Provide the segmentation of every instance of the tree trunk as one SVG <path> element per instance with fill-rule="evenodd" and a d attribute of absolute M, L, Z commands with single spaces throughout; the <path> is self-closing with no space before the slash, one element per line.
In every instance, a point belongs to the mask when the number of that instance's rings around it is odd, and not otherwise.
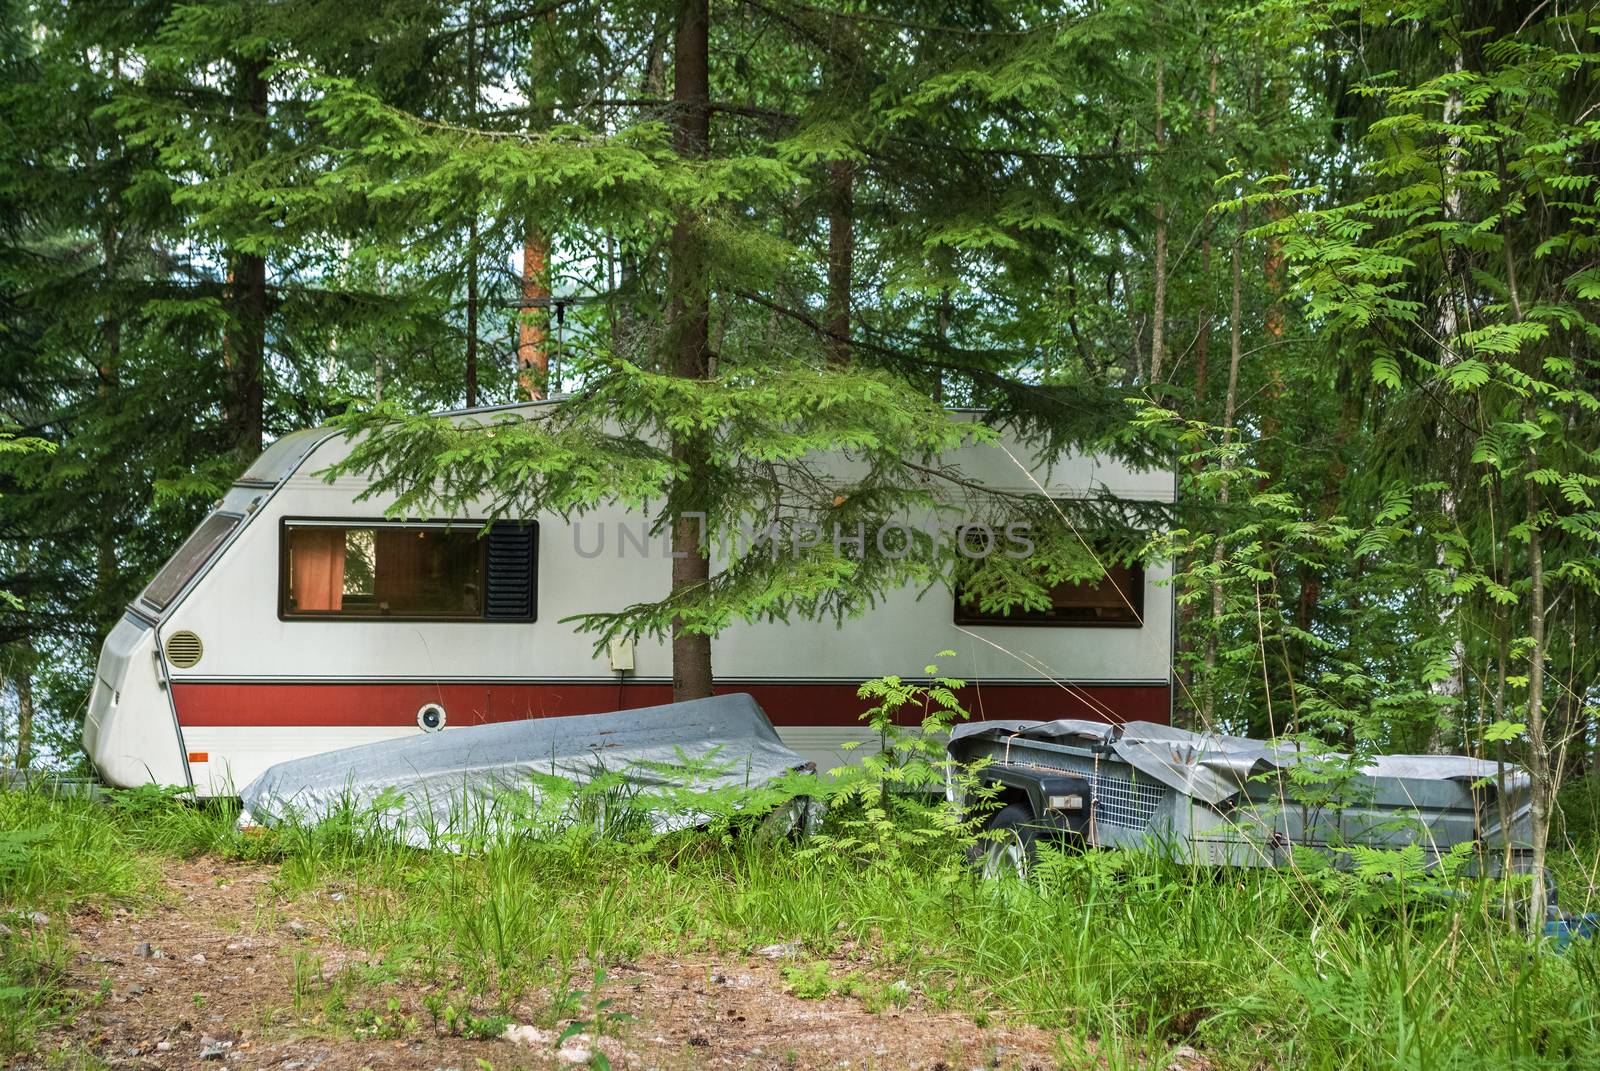
<path fill-rule="evenodd" d="M 1156 226 L 1155 235 L 1153 316 L 1149 383 L 1152 388 L 1161 381 L 1163 370 L 1168 231 L 1167 207 L 1164 191 L 1156 203 Z M 1155 148 L 1154 167 L 1164 170 L 1163 155 L 1165 143 L 1164 108 L 1164 61 L 1158 57 L 1155 80 L 1155 122 L 1154 126 Z"/>
<path fill-rule="evenodd" d="M 465 380 L 467 408 L 476 407 L 479 403 L 478 348 L 478 258 L 477 254 L 478 234 L 477 218 L 475 213 L 469 222 L 468 237 L 469 244 L 467 274 Z"/>
<path fill-rule="evenodd" d="M 1441 626 L 1457 632 L 1450 651 L 1450 671 L 1447 677 L 1430 685 L 1430 693 L 1446 700 L 1448 708 L 1458 706 L 1466 691 L 1466 647 L 1463 626 L 1456 623 L 1458 597 L 1452 594 L 1458 570 L 1445 562 L 1446 546 L 1441 542 L 1436 554 L 1436 564 L 1444 570 L 1449 582 L 1440 612 Z M 1455 340 L 1459 330 L 1458 295 L 1454 285 L 1458 267 L 1454 243 L 1441 243 L 1444 284 L 1436 305 L 1438 338 L 1441 342 L 1440 364 L 1441 370 L 1457 363 Z M 1461 137 L 1450 135 L 1451 151 L 1442 159 L 1445 220 L 1458 221 L 1461 214 L 1461 188 L 1456 183 Z M 1445 754 L 1450 750 L 1449 725 L 1445 718 L 1436 717 L 1426 747 L 1429 754 Z M 1447 486 L 1441 496 L 1440 504 L 1447 530 L 1456 530 L 1458 523 L 1458 501 L 1455 487 Z M 1440 421 L 1435 430 L 1440 456 L 1450 457 L 1457 449 L 1449 440 L 1458 434 L 1448 421 Z M 1458 91 L 1452 90 L 1446 99 L 1442 117 L 1445 124 L 1458 121 L 1462 102 Z M 1464 62 L 1459 51 L 1451 65 L 1458 74 Z"/>
<path fill-rule="evenodd" d="M 1242 352 L 1242 274 L 1241 261 L 1243 236 L 1247 228 L 1245 210 L 1241 206 L 1238 232 L 1233 243 L 1231 267 L 1230 350 L 1228 382 L 1225 396 L 1223 422 L 1225 438 L 1230 438 L 1235 424 L 1238 381 Z M 1215 710 L 1215 675 L 1218 651 L 1218 634 L 1224 610 L 1222 585 L 1217 571 L 1225 556 L 1225 544 L 1219 536 L 1214 545 L 1212 562 L 1214 568 L 1211 589 L 1211 628 L 1206 641 L 1204 660 L 1207 680 L 1203 706 L 1203 722 L 1206 729 L 1212 729 Z M 1226 507 L 1230 498 L 1230 482 L 1224 481 L 1218 490 L 1220 503 Z M 1226 468 L 1232 468 L 1231 458 L 1225 458 L 1223 463 Z"/>
<path fill-rule="evenodd" d="M 685 379 L 703 380 L 707 377 L 709 298 L 705 280 L 702 223 L 692 209 L 684 208 L 674 225 L 668 246 L 669 346 L 672 374 Z M 705 156 L 709 140 L 709 61 L 708 0 L 680 0 L 674 46 L 673 144 L 678 155 L 688 158 Z M 703 517 L 689 515 L 703 506 L 708 464 L 707 447 L 701 432 L 673 432 L 672 455 L 682 468 L 676 497 L 678 512 L 671 525 L 672 562 L 671 595 L 676 603 L 692 602 L 711 579 Z M 711 696 L 713 685 L 710 636 L 688 630 L 681 615 L 672 624 L 673 699 L 680 701 Z"/>
<path fill-rule="evenodd" d="M 1195 419 L 1207 419 L 1207 401 L 1211 328 L 1212 267 L 1214 215 L 1208 211 L 1203 224 L 1201 251 L 1201 298 L 1197 315 L 1198 327 L 1195 343 L 1196 354 L 1193 395 Z M 1178 608 L 1179 618 L 1176 656 L 1184 668 L 1180 676 L 1181 691 L 1188 699 L 1193 714 L 1198 715 L 1200 710 L 1192 707 L 1194 696 L 1194 669 L 1190 656 L 1194 621 L 1198 608 L 1197 602 L 1184 602 Z M 1215 51 L 1211 55 L 1208 83 L 1207 126 L 1207 145 L 1214 144 L 1216 127 L 1216 89 L 1218 57 Z M 1197 458 L 1191 467 L 1198 474 L 1203 462 Z M 1192 560 L 1185 560 L 1180 566 L 1186 571 L 1193 566 Z M 1076 326 L 1069 315 L 1069 324 L 1077 337 Z"/>
<path fill-rule="evenodd" d="M 1527 680 L 1528 771 L 1531 782 L 1530 832 L 1533 842 L 1531 900 L 1528 923 L 1531 934 L 1538 935 L 1544 927 L 1547 887 L 1545 868 L 1548 836 L 1558 782 L 1552 768 L 1551 751 L 1547 741 L 1543 695 L 1547 646 L 1545 612 L 1546 599 L 1540 509 L 1537 487 L 1529 474 L 1541 467 L 1536 451 L 1530 445 L 1524 458 L 1528 471 L 1523 474 L 1526 513 L 1524 521 L 1528 529 L 1528 555 L 1530 589 L 1529 634 L 1532 642 Z M 1502 246 L 1506 273 L 1506 290 L 1513 321 L 1521 323 L 1523 315 L 1510 213 L 1502 212 L 1504 230 Z M 1524 405 L 1524 419 L 1530 427 L 1538 424 L 1531 397 Z M 1502 188 L 1511 186 L 1503 154 L 1498 161 Z M 1533 372 L 1537 374 L 1538 364 L 1535 356 Z"/>
<path fill-rule="evenodd" d="M 524 238 L 521 281 L 521 309 L 519 314 L 517 356 L 519 385 L 529 400 L 540 400 L 546 395 L 549 355 L 549 262 L 550 248 L 547 240 L 537 227 L 530 223 Z"/>
<path fill-rule="evenodd" d="M 1545 869 L 1547 842 L 1556 786 L 1546 738 L 1543 698 L 1544 684 L 1544 663 L 1547 646 L 1545 623 L 1545 585 L 1542 552 L 1542 535 L 1537 521 L 1538 509 L 1537 494 L 1532 481 L 1526 481 L 1526 492 L 1529 527 L 1530 612 L 1529 625 L 1532 644 L 1528 674 L 1528 705 L 1529 773 L 1532 781 L 1531 834 L 1533 842 L 1532 885 L 1529 926 L 1533 934 L 1541 933 L 1545 920 L 1546 884 Z"/>
<path fill-rule="evenodd" d="M 551 318 L 551 241 L 536 219 L 529 217 L 524 235 L 521 276 L 521 305 L 518 320 L 517 365 L 519 386 L 528 399 L 536 401 L 545 398 L 548 392 L 549 346 Z M 551 64 L 537 30 L 532 44 L 531 71 L 534 80 L 530 88 L 531 126 L 536 131 L 548 127 L 555 117 L 551 98 L 536 91 Z M 552 11 L 544 15 L 547 30 L 554 16 Z"/>
<path fill-rule="evenodd" d="M 120 354 L 122 337 L 118 283 L 120 275 L 120 232 L 112 205 L 101 206 L 106 217 L 101 236 L 105 292 L 109 299 L 101 325 L 102 351 L 99 358 L 96 394 L 102 406 L 103 418 L 116 419 L 120 414 Z M 123 532 L 116 501 L 108 501 L 99 511 L 96 535 L 95 596 L 96 606 L 103 610 L 118 604 L 111 594 L 121 571 L 117 551 Z M 113 58 L 112 70 L 115 77 L 121 79 L 120 63 Z M 113 491 L 109 498 L 120 497 Z"/>
<path fill-rule="evenodd" d="M 478 201 L 474 196 L 468 223 L 465 372 L 466 404 L 469 409 L 479 405 L 478 360 Z M 468 58 L 469 126 L 476 127 L 479 95 L 479 55 L 477 44 L 476 4 L 472 4 L 468 12 Z"/>
<path fill-rule="evenodd" d="M 828 163 L 829 212 L 828 291 L 826 331 L 829 360 L 840 365 L 849 361 L 850 355 L 851 292 L 853 279 L 853 166 L 849 161 L 840 159 Z"/>
<path fill-rule="evenodd" d="M 1207 396 L 1211 326 L 1211 276 L 1213 244 L 1214 216 L 1208 212 L 1203 231 L 1201 249 L 1201 304 L 1198 312 L 1199 328 L 1196 340 L 1196 356 L 1194 394 L 1197 418 L 1205 419 Z M 1217 123 L 1216 92 L 1218 65 L 1218 55 L 1214 50 L 1210 58 L 1206 130 L 1208 145 L 1214 144 Z"/>
<path fill-rule="evenodd" d="M 232 256 L 228 291 L 232 323 L 224 338 L 224 363 L 228 375 L 223 417 L 233 434 L 235 447 L 249 458 L 259 454 L 263 442 L 263 378 L 267 302 L 265 257 L 257 253 L 236 253 Z M 265 77 L 265 59 L 250 59 L 238 64 L 239 86 L 251 122 L 258 125 L 250 140 L 257 154 L 265 151 L 265 135 L 268 112 L 268 83 Z"/>
<path fill-rule="evenodd" d="M 1286 261 L 1281 237 L 1275 232 L 1266 238 L 1262 273 L 1269 294 L 1264 324 L 1265 340 L 1262 349 L 1267 364 L 1261 404 L 1261 439 L 1276 440 L 1281 430 L 1281 400 L 1285 386 L 1282 368 L 1282 347 L 1280 343 L 1286 327 L 1284 299 Z M 1272 84 L 1272 114 L 1281 116 L 1290 114 L 1289 79 L 1280 75 Z M 1288 209 L 1280 199 L 1272 198 L 1265 203 L 1268 221 L 1275 223 L 1283 218 Z M 1274 174 L 1287 174 L 1290 166 L 1288 159 L 1281 155 L 1273 159 Z M 1270 477 L 1262 476 L 1261 483 L 1264 487 Z"/>
<path fill-rule="evenodd" d="M 15 762 L 16 769 L 25 770 L 30 766 L 35 717 L 35 706 L 33 686 L 33 668 L 27 655 L 14 673 L 13 682 L 18 704 L 18 729 Z M 24 644 L 25 651 L 28 645 Z"/>

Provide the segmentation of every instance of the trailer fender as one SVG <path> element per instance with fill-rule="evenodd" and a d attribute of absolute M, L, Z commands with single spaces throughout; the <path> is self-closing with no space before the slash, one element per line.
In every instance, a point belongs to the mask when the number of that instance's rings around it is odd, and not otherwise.
<path fill-rule="evenodd" d="M 1092 802 L 1091 787 L 1087 778 L 1048 771 L 997 763 L 984 767 L 979 773 L 980 779 L 1004 789 L 1011 789 L 1026 799 L 1035 819 L 1081 836 L 1088 830 Z"/>

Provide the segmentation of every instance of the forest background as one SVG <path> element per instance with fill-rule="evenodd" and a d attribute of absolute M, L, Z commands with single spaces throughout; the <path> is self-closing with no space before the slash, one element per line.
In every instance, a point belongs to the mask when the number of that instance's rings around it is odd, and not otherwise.
<path fill-rule="evenodd" d="M 1302 732 L 1350 749 L 1456 751 L 1507 756 L 1528 765 L 1545 805 L 1600 761 L 1600 454 L 1596 301 L 1600 296 L 1600 108 L 1594 12 L 1584 5 L 1419 2 L 789 3 L 424 2 L 11 3 L 0 26 L 0 742 L 9 763 L 71 765 L 99 641 L 132 597 L 248 461 L 280 433 L 337 418 L 401 428 L 401 447 L 438 432 L 425 412 L 571 391 L 567 446 L 589 441 L 620 490 L 661 492 L 672 538 L 693 549 L 677 511 L 743 516 L 760 493 L 736 458 L 850 444 L 883 462 L 876 508 L 896 501 L 895 465 L 950 442 L 940 406 L 973 407 L 1023 430 L 1036 447 L 1093 449 L 1178 465 L 1181 501 L 1148 548 L 1179 563 L 1178 720 L 1251 734 Z M 897 574 L 883 563 L 822 560 L 713 578 L 705 557 L 689 553 L 668 599 L 595 626 L 671 632 L 685 694 L 709 685 L 709 636 L 730 619 L 796 611 L 850 613 Z M 986 599 L 1023 606 L 1080 564 L 1047 553 L 1028 570 L 987 577 Z M 535 442 L 465 462 L 484 488 L 516 501 Z M 591 436 L 596 412 L 662 431 L 663 449 L 640 459 Z M 570 507 L 607 489 L 551 481 L 534 482 Z M 443 462 L 407 455 L 412 484 Z"/>

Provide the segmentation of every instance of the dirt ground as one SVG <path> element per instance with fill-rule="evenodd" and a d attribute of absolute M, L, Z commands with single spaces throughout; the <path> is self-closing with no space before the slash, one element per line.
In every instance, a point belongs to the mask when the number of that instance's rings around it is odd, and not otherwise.
<path fill-rule="evenodd" d="M 427 1008 L 428 986 L 367 975 L 341 988 L 346 1003 L 338 1024 L 319 1014 L 332 979 L 358 977 L 369 956 L 336 941 L 325 923 L 296 913 L 297 905 L 273 894 L 273 868 L 202 859 L 171 867 L 164 904 L 151 910 L 83 912 L 69 920 L 73 947 L 68 980 L 86 1005 L 69 1026 L 39 1040 L 39 1066 L 98 1062 L 114 1068 L 256 1068 L 283 1071 L 355 1071 L 360 1068 L 493 1069 L 583 1067 L 589 1053 L 578 1040 L 557 1051 L 549 1020 L 549 1000 L 532 996 L 513 1012 L 524 1041 L 447 1036 Z M 789 992 L 779 963 L 753 957 L 721 960 L 652 958 L 609 966 L 604 995 L 615 999 L 610 1011 L 630 1014 L 596 1043 L 616 1068 L 920 1069 L 942 1071 L 1000 1068 L 1046 1071 L 1058 1067 L 1058 1040 L 1052 1032 L 1017 1024 L 976 1025 L 972 1016 L 909 1005 L 873 1012 L 856 996 L 802 999 Z"/>

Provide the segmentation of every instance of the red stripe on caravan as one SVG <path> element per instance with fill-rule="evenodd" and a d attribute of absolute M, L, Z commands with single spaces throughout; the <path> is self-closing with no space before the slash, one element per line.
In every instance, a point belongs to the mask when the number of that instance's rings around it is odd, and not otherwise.
<path fill-rule="evenodd" d="M 668 683 L 376 683 L 173 682 L 172 691 L 180 723 L 185 726 L 413 726 L 419 706 L 435 702 L 445 706 L 450 726 L 594 713 L 670 703 L 672 693 Z M 988 684 L 966 687 L 959 698 L 975 718 L 1138 720 L 1167 723 L 1170 691 L 1165 686 L 1127 685 L 1060 686 L 1052 684 Z M 777 726 L 855 726 L 868 704 L 856 696 L 856 685 L 845 683 L 730 683 L 718 687 L 719 692 L 749 692 Z M 906 721 L 920 720 L 909 711 Z"/>

